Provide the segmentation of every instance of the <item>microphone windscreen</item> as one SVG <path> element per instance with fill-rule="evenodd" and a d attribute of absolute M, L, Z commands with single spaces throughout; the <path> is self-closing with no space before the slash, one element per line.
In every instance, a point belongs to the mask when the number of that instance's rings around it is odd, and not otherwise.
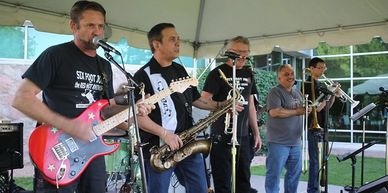
<path fill-rule="evenodd" d="M 92 42 L 94 45 L 99 45 L 99 43 L 98 43 L 101 39 L 102 41 L 102 38 L 98 36 L 94 36 L 96 37 L 93 37 Z"/>

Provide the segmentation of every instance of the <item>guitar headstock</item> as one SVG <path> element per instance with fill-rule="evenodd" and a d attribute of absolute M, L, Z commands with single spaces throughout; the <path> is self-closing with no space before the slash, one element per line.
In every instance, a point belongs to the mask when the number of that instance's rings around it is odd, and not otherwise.
<path fill-rule="evenodd" d="M 197 86 L 198 84 L 198 80 L 195 78 L 185 77 L 187 78 L 180 78 L 176 81 L 171 82 L 169 87 L 173 92 L 177 92 L 182 93 L 190 86 Z"/>

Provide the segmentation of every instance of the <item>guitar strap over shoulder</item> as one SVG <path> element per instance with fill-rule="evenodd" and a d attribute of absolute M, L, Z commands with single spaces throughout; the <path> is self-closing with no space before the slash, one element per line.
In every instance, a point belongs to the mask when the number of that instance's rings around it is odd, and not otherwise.
<path fill-rule="evenodd" d="M 96 59 L 97 61 L 97 65 L 101 76 L 103 81 L 103 91 L 102 98 L 109 99 L 108 96 L 109 96 L 108 93 L 108 83 L 109 79 L 108 75 L 105 71 L 102 65 L 101 59 L 98 55 L 96 58 L 98 59 Z"/>

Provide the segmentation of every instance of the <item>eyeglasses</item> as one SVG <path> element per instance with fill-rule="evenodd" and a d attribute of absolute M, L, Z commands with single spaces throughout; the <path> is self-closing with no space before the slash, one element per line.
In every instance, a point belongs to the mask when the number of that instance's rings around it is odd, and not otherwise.
<path fill-rule="evenodd" d="M 325 66 L 320 66 L 318 67 L 314 67 L 320 70 L 322 70 L 326 71 L 327 69 L 327 67 Z"/>

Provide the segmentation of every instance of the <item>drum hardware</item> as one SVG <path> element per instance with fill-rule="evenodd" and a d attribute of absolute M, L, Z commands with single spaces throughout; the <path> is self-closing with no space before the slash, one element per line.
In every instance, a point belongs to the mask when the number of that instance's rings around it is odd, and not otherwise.
<path fill-rule="evenodd" d="M 113 191 L 117 192 L 119 191 L 126 180 L 126 176 L 128 175 L 129 167 L 129 140 L 125 138 L 121 137 L 104 136 L 104 140 L 107 144 L 111 144 L 116 143 L 120 144 L 120 148 L 115 152 L 111 154 L 105 155 L 105 159 L 106 171 L 108 176 L 106 186 L 106 190 L 109 191 Z"/>

